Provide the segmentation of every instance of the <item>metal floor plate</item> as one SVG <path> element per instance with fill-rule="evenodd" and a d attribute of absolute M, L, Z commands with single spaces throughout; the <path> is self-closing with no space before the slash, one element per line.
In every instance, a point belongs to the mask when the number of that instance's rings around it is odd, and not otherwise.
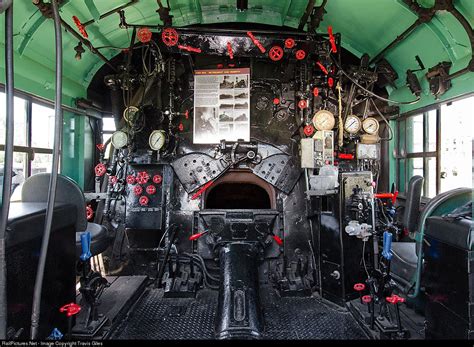
<path fill-rule="evenodd" d="M 158 289 L 149 289 L 144 295 L 128 316 L 111 337 L 113 339 L 155 339 L 159 340 L 192 339 L 214 339 L 214 319 L 217 306 L 217 292 L 201 290 L 195 299 L 191 298 L 163 298 L 163 291 Z M 348 311 L 326 303 L 319 298 L 311 297 L 292 297 L 280 298 L 272 289 L 261 290 L 261 295 L 265 321 L 264 339 L 368 339 L 366 335 Z"/>

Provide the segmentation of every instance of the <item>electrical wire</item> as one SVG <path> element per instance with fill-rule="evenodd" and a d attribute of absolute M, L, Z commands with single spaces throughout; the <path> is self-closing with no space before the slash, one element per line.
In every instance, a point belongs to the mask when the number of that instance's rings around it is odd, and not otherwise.
<path fill-rule="evenodd" d="M 370 99 L 375 109 L 378 114 L 384 121 L 387 125 L 389 132 L 389 137 L 387 138 L 381 138 L 381 140 L 385 141 L 389 141 L 393 139 L 393 130 L 391 126 L 386 118 L 381 112 L 376 105 L 373 99 Z"/>
<path fill-rule="evenodd" d="M 358 87 L 363 90 L 370 95 L 383 101 L 395 104 L 402 105 L 412 105 L 418 103 L 422 97 L 418 96 L 415 100 L 409 101 L 397 101 L 386 98 L 383 97 L 378 95 L 367 89 L 360 84 L 347 73 L 345 72 L 335 59 L 331 57 L 331 58 L 338 69 L 341 73 L 345 76 L 353 83 Z"/>

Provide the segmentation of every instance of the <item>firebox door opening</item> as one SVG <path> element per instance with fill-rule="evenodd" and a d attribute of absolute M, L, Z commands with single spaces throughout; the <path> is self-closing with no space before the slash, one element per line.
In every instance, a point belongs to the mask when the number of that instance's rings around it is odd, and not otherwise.
<path fill-rule="evenodd" d="M 207 192 L 205 199 L 205 209 L 275 209 L 275 191 L 272 186 L 253 174 L 246 171 L 236 170 L 228 173 L 218 180 L 215 183 Z"/>

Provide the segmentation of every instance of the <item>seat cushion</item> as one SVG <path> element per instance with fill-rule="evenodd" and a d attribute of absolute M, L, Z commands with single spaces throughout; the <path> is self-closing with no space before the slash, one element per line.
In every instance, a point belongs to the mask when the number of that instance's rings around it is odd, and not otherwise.
<path fill-rule="evenodd" d="M 416 271 L 417 264 L 418 258 L 416 252 L 416 242 L 392 242 L 392 249 L 393 257 L 391 263 L 391 271 L 392 277 L 396 280 L 401 281 L 405 285 L 409 284 L 413 277 Z"/>
<path fill-rule="evenodd" d="M 110 237 L 108 236 L 107 229 L 102 225 L 94 223 L 87 223 L 87 227 L 86 231 L 89 231 L 91 234 L 91 247 L 90 251 L 93 256 L 100 254 L 106 250 L 110 243 Z M 82 232 L 76 232 L 76 254 L 78 258 L 82 254 L 81 237 Z"/>

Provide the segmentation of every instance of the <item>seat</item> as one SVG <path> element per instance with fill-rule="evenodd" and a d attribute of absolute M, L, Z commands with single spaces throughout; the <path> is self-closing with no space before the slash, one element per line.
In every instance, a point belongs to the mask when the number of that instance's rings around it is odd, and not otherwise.
<path fill-rule="evenodd" d="M 416 242 L 392 242 L 392 252 L 394 256 L 391 262 L 391 274 L 394 279 L 405 286 L 409 286 L 416 271 L 418 258 L 416 248 Z M 402 223 L 405 229 L 410 233 L 415 233 L 417 229 L 417 223 L 420 212 L 421 194 L 424 178 L 421 176 L 414 176 L 409 180 L 404 213 L 402 219 Z"/>
<path fill-rule="evenodd" d="M 77 258 L 82 253 L 80 237 L 81 233 L 88 231 L 91 233 L 91 252 L 93 256 L 101 253 L 107 249 L 111 241 L 106 228 L 102 225 L 94 223 L 88 223 L 85 210 L 86 206 L 84 195 L 80 187 L 71 179 L 63 175 L 58 175 L 56 195 L 56 203 L 67 203 L 75 206 L 77 214 L 77 220 L 75 225 L 76 231 L 76 252 Z M 47 202 L 50 177 L 50 173 L 41 173 L 32 176 L 27 179 L 23 186 L 21 196 L 22 202 Z"/>

